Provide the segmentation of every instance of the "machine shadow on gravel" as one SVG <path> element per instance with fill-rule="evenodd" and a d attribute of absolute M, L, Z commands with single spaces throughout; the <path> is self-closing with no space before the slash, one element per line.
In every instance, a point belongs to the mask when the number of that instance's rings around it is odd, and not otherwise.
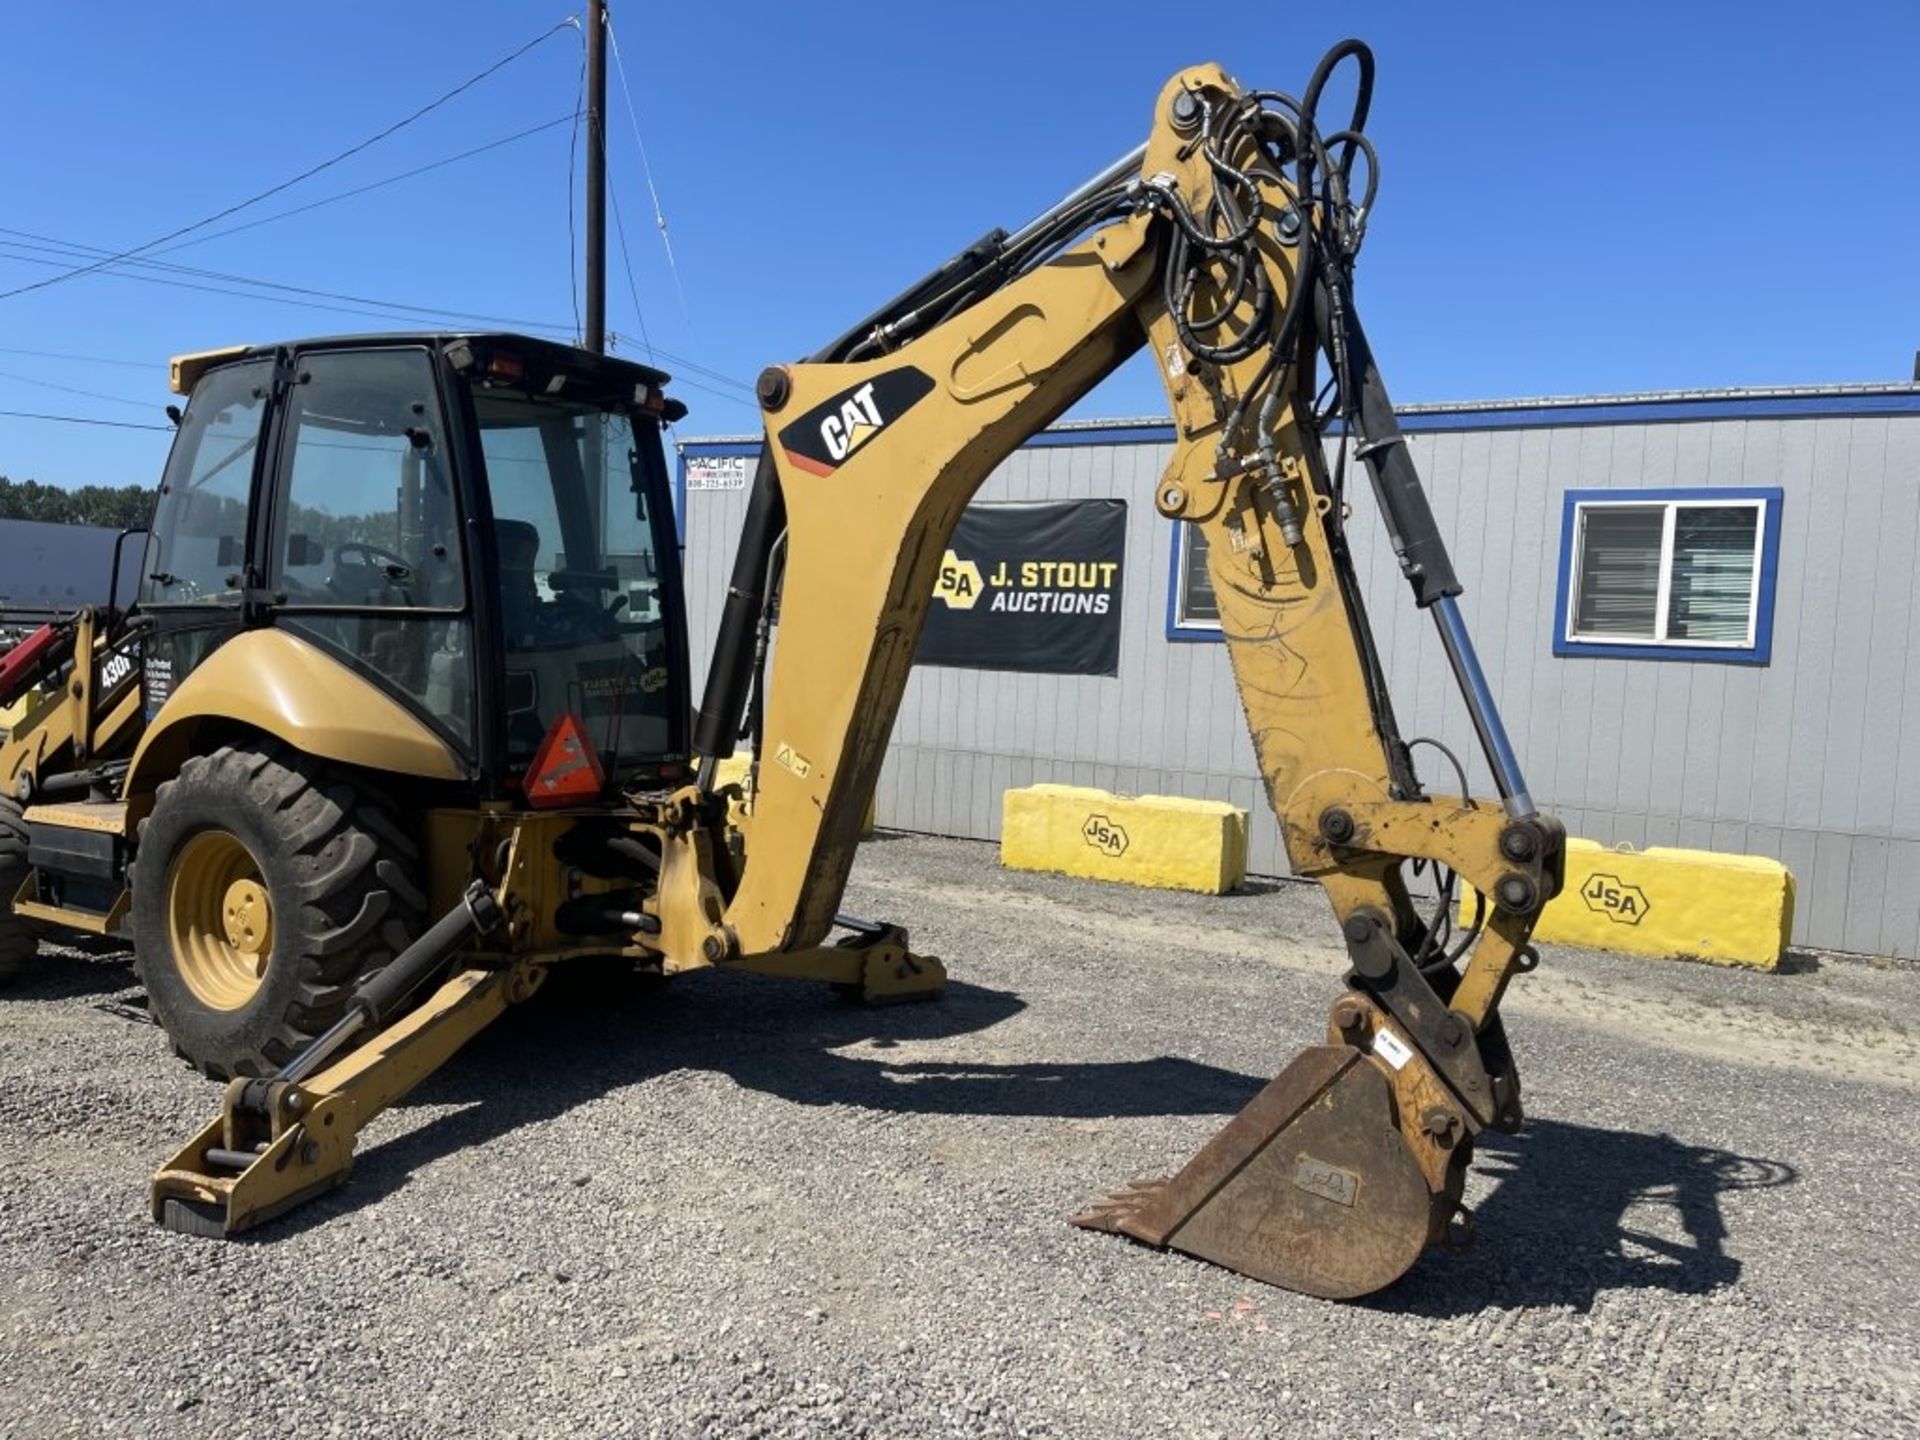
<path fill-rule="evenodd" d="M 118 994 L 138 985 L 132 969 L 133 953 L 120 937 L 99 937 L 74 933 L 61 935 L 57 944 L 42 944 L 34 963 L 4 986 L 6 1003 L 54 1002 Z"/>
<path fill-rule="evenodd" d="M 1726 1252 L 1721 1197 L 1732 1191 L 1788 1187 L 1798 1179 L 1797 1169 L 1782 1162 L 1686 1144 L 1669 1135 L 1610 1130 L 1548 1119 L 1530 1119 L 1519 1137 L 1486 1131 L 1475 1148 L 1495 1188 L 1476 1209 L 1479 1244 L 1456 1257 L 1431 1252 L 1399 1285 L 1365 1303 L 1384 1311 L 1442 1318 L 1502 1307 L 1567 1306 L 1585 1312 L 1601 1291 L 1646 1288 L 1688 1295 L 1703 1294 L 1736 1282 L 1742 1263 Z"/>
<path fill-rule="evenodd" d="M 533 1002 L 513 1010 L 401 1104 L 462 1107 L 363 1152 L 350 1185 L 241 1240 L 272 1243 L 379 1200 L 426 1163 L 675 1070 L 713 1072 L 790 1103 L 901 1113 L 1096 1118 L 1235 1114 L 1268 1079 L 1173 1056 L 1121 1062 L 996 1063 L 887 1058 L 890 1046 L 982 1033 L 1026 1008 L 1018 994 L 952 981 L 942 1003 L 870 1008 L 752 976 L 705 972 L 663 985 L 561 969 Z M 1431 1254 L 1399 1284 L 1369 1303 L 1383 1310 L 1435 1318 L 1532 1304 L 1588 1309 L 1601 1291 L 1638 1288 L 1699 1295 L 1736 1281 L 1741 1262 L 1726 1253 L 1721 1197 L 1729 1191 L 1785 1187 L 1799 1178 L 1792 1166 L 1675 1140 L 1540 1118 L 1518 1138 L 1487 1131 L 1477 1149 L 1494 1187 L 1477 1208 L 1481 1244 L 1456 1257 Z"/>
<path fill-rule="evenodd" d="M 739 1085 L 803 1105 L 844 1105 L 889 1112 L 1087 1118 L 1234 1114 L 1267 1079 L 1168 1055 L 1139 1061 L 1010 1064 L 887 1060 L 886 1047 L 982 1032 L 1026 1008 L 1017 994 L 951 981 L 941 1002 L 869 1008 L 755 976 L 705 972 L 665 984 L 595 978 L 559 967 L 541 995 L 505 1016 L 397 1106 L 460 1105 L 407 1134 L 369 1146 L 358 1158 L 351 1184 L 239 1240 L 272 1243 L 345 1211 L 374 1203 L 430 1161 L 553 1117 L 624 1087 L 679 1070 L 724 1073 Z M 855 1044 L 882 1051 L 879 1056 L 834 1053 Z"/>

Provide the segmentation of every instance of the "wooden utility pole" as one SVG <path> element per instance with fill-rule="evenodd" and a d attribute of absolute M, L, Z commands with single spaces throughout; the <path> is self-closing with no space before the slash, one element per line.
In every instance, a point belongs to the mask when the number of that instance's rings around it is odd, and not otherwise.
<path fill-rule="evenodd" d="M 605 222 L 606 176 L 605 127 L 606 101 L 606 0 L 591 0 L 587 8 L 587 148 L 584 245 L 585 301 L 584 348 L 597 353 L 605 353 Z"/>

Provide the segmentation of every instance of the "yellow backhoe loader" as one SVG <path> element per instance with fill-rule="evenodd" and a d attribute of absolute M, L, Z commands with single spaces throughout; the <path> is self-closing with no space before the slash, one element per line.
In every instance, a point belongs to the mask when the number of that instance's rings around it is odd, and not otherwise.
<path fill-rule="evenodd" d="M 1372 204 L 1371 55 L 1348 41 L 1326 55 L 1299 96 L 1244 90 L 1213 65 L 1181 71 L 1158 97 L 1147 142 L 1018 232 L 992 231 L 805 362 L 768 368 L 757 383 L 766 436 L 703 698 L 693 706 L 663 425 L 685 413 L 652 368 L 515 335 L 445 334 L 337 338 L 203 352 L 173 362 L 174 389 L 190 395 L 161 485 L 138 596 L 49 628 L 0 678 L 0 704 L 34 686 L 40 696 L 0 751 L 0 965 L 24 963 L 41 924 L 130 935 L 153 1012 L 181 1055 L 228 1085 L 222 1109 L 153 1179 L 152 1214 L 169 1228 L 217 1236 L 245 1230 L 346 1179 L 358 1131 L 564 961 L 607 956 L 666 974 L 713 966 L 826 982 L 869 1002 L 937 997 L 946 974 L 898 928 L 840 915 L 840 900 L 947 544 L 963 508 L 992 469 L 1144 345 L 1158 359 L 1178 437 L 1152 503 L 1200 530 L 1259 767 L 1294 870 L 1325 886 L 1352 960 L 1327 1031 L 1175 1175 L 1094 1205 L 1076 1223 L 1189 1253 L 1277 1285 L 1335 1298 L 1376 1291 L 1467 1225 L 1461 1184 L 1478 1133 L 1521 1124 L 1518 1082 L 1496 1011 L 1509 977 L 1535 963 L 1528 932 L 1562 877 L 1563 830 L 1531 802 L 1456 603 L 1460 590 L 1355 312 L 1351 271 Z M 1348 456 L 1366 472 L 1415 603 L 1432 615 L 1500 793 L 1492 801 L 1427 793 L 1396 724 L 1354 576 L 1345 492 Z M 1326 80 L 1347 60 L 1359 71 L 1356 112 L 1334 131 L 1316 117 Z M 750 810 L 716 770 L 744 738 L 754 754 Z M 1423 916 L 1403 871 L 1416 860 L 1445 878 L 1436 912 Z M 1445 921 L 1456 877 L 1476 895 L 1475 922 L 1452 939 Z"/>

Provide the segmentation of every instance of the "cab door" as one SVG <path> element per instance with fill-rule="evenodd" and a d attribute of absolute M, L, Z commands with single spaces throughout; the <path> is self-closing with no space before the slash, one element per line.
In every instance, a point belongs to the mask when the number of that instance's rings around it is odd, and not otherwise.
<path fill-rule="evenodd" d="M 266 579 L 272 623 L 307 640 L 404 703 L 466 756 L 474 751 L 473 629 L 459 505 L 434 357 L 424 346 L 299 351 L 282 406 L 281 433 L 266 536 Z"/>

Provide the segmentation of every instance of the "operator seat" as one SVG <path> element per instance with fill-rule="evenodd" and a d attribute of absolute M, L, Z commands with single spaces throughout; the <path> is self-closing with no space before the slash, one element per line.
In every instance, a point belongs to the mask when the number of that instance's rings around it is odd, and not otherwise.
<path fill-rule="evenodd" d="M 495 529 L 500 571 L 503 626 L 507 649 L 530 648 L 533 643 L 537 615 L 542 604 L 535 574 L 540 542 L 539 529 L 530 522 L 512 519 L 497 519 Z"/>

